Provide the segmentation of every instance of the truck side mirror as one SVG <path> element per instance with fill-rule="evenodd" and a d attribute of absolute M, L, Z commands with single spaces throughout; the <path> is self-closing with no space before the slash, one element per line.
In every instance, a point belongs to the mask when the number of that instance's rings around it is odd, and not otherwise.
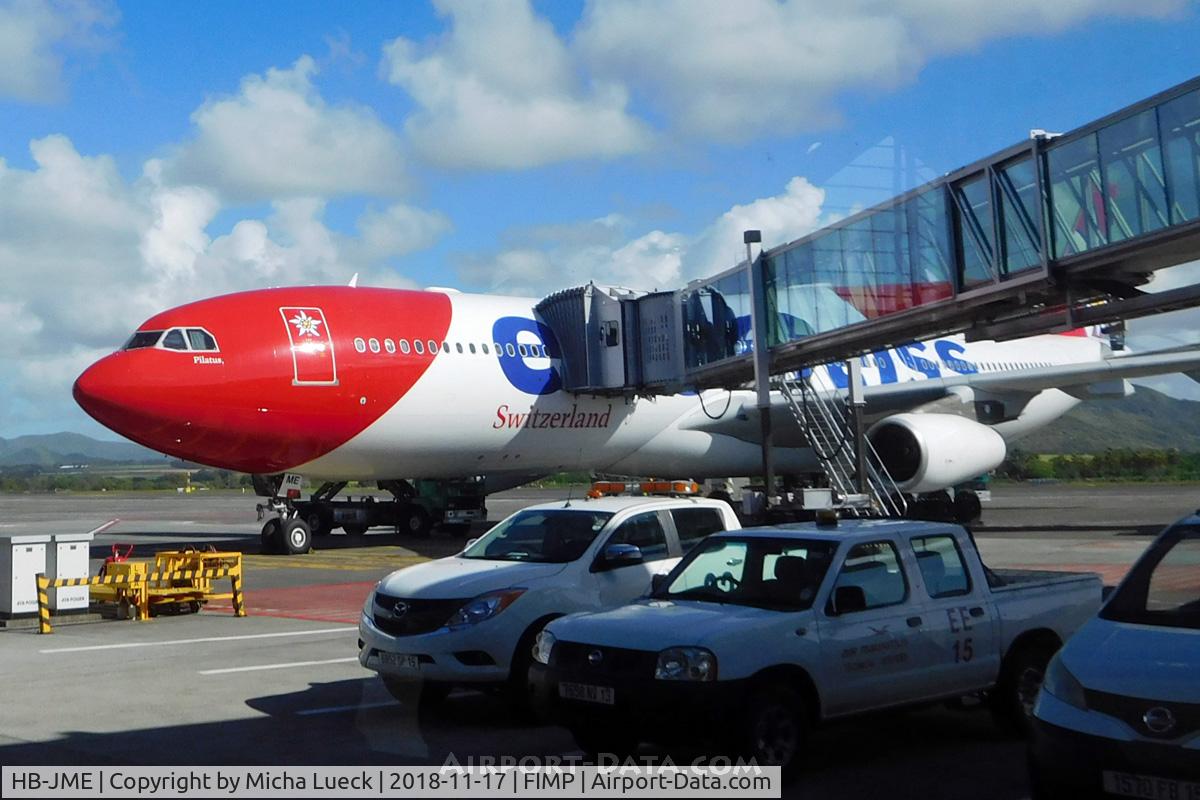
<path fill-rule="evenodd" d="M 467 550 L 479 541 L 479 537 L 477 537 L 468 539 L 464 545 L 463 550 Z"/>
<path fill-rule="evenodd" d="M 666 587 L 669 576 L 667 573 L 659 573 L 652 576 L 651 580 L 650 591 L 650 595 L 657 595 L 660 591 Z"/>
<path fill-rule="evenodd" d="M 628 544 L 610 544 L 604 548 L 594 566 L 594 571 L 604 571 L 641 563 L 644 561 L 644 555 L 639 547 Z"/>
<path fill-rule="evenodd" d="M 833 613 L 839 615 L 867 610 L 867 605 L 865 592 L 861 586 L 840 586 L 836 588 L 833 600 Z"/>

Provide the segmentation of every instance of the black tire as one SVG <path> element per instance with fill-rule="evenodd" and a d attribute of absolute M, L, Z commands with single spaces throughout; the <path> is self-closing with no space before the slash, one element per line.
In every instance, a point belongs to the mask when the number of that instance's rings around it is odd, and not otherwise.
<path fill-rule="evenodd" d="M 961 524 L 969 523 L 980 518 L 982 510 L 981 502 L 977 494 L 973 491 L 964 490 L 956 492 L 953 503 L 955 521 Z"/>
<path fill-rule="evenodd" d="M 312 532 L 307 523 L 303 520 L 296 518 L 285 521 L 282 527 L 282 548 L 284 553 L 291 555 L 308 553 L 312 548 Z"/>
<path fill-rule="evenodd" d="M 329 534 L 332 529 L 332 516 L 327 510 L 318 505 L 314 505 L 307 510 L 302 516 L 305 521 L 308 525 L 314 537 L 321 537 Z"/>
<path fill-rule="evenodd" d="M 808 722 L 804 703 L 800 695 L 788 686 L 777 684 L 765 687 L 752 695 L 747 706 L 739 746 L 740 754 L 755 761 L 759 766 L 780 766 L 785 778 L 795 775 L 806 745 Z"/>
<path fill-rule="evenodd" d="M 401 521 L 401 533 L 417 538 L 426 538 L 431 534 L 432 522 L 427 512 L 419 506 L 413 506 Z"/>
<path fill-rule="evenodd" d="M 260 536 L 261 545 L 260 550 L 261 553 L 276 553 L 280 551 L 282 544 L 282 524 L 280 518 L 276 517 L 267 521 L 263 527 Z"/>
<path fill-rule="evenodd" d="M 518 641 L 510 662 L 510 672 L 506 687 L 506 691 L 514 716 L 523 721 L 532 722 L 536 721 L 535 703 L 529 685 L 529 672 L 533 664 L 532 649 L 538 633 L 552 620 L 537 621 L 525 631 Z"/>
<path fill-rule="evenodd" d="M 604 762 L 609 764 L 613 760 L 623 762 L 630 756 L 636 753 L 639 742 L 634 734 L 616 725 L 591 721 L 589 722 L 574 722 L 568 725 L 568 729 L 585 758 L 595 763 Z"/>
<path fill-rule="evenodd" d="M 999 678 L 988 698 L 994 720 L 1001 729 L 1010 734 L 1023 737 L 1028 735 L 1031 725 L 1033 704 L 1042 683 L 1047 665 L 1058 648 L 1044 641 L 1023 643 L 1010 652 L 1003 661 Z"/>
<path fill-rule="evenodd" d="M 407 681 L 381 675 L 381 679 L 390 695 L 401 704 L 414 709 L 419 713 L 424 713 L 437 708 L 447 699 L 452 687 L 448 684 L 439 683 L 430 681 Z"/>
<path fill-rule="evenodd" d="M 368 529 L 368 525 L 353 523 L 347 523 L 342 526 L 347 535 L 356 536 L 360 536 L 366 533 Z"/>

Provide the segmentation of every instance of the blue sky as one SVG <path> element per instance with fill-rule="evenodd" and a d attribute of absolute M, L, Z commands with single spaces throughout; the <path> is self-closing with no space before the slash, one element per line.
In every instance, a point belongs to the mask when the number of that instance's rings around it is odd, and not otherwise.
<path fill-rule="evenodd" d="M 61 430 L 101 433 L 70 401 L 70 382 L 86 364 L 115 347 L 139 322 L 161 308 L 226 291 L 292 283 L 342 283 L 358 271 L 367 284 L 539 294 L 592 277 L 642 288 L 674 286 L 733 264 L 743 227 L 762 227 L 769 245 L 792 239 L 841 214 L 884 198 L 893 187 L 955 168 L 1025 138 L 1030 128 L 1066 130 L 1197 75 L 1200 20 L 1194 6 L 1177 0 L 1010 0 L 1006 3 L 928 0 L 781 3 L 611 0 L 604 2 L 257 2 L 130 3 L 0 0 L 0 270 L 6 278 L 0 306 L 11 345 L 0 358 L 0 436 Z M 865 188 L 861 166 L 889 156 L 896 145 L 925 168 L 914 178 L 877 177 Z M 1168 328 L 1186 336 L 1190 325 L 1148 328 L 1157 346 Z"/>

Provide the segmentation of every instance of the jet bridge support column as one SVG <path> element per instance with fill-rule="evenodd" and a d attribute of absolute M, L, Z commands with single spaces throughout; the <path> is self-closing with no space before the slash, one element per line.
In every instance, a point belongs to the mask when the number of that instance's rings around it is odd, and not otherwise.
<path fill-rule="evenodd" d="M 767 506 L 777 505 L 777 499 L 774 476 L 770 388 L 769 345 L 766 334 L 767 309 L 762 259 L 754 254 L 755 244 L 761 256 L 761 232 L 757 230 L 745 230 L 743 236 L 747 254 L 747 275 L 751 305 L 751 339 L 754 349 L 754 374 L 756 390 L 756 403 L 761 421 L 762 457 Z"/>

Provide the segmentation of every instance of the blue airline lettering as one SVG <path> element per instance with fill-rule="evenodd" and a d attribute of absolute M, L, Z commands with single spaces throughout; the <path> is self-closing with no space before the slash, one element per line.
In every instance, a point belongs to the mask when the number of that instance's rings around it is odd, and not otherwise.
<path fill-rule="evenodd" d="M 497 354 L 499 363 L 506 379 L 519 391 L 533 395 L 546 395 L 555 393 L 563 387 L 560 372 L 553 364 L 543 368 L 530 367 L 519 353 L 511 357 L 503 350 Z M 493 325 L 493 342 L 502 348 L 508 345 L 518 348 L 517 336 L 521 333 L 532 333 L 553 360 L 559 358 L 561 351 L 551 329 L 542 323 L 532 319 L 520 317 L 500 317 Z"/>
<path fill-rule="evenodd" d="M 940 359 L 952 370 L 960 374 L 975 374 L 979 372 L 977 365 L 963 358 L 966 352 L 965 347 L 959 343 L 949 340 L 937 340 L 934 345 Z"/>
<path fill-rule="evenodd" d="M 913 351 L 923 352 L 927 349 L 924 343 L 914 342 L 906 344 L 898 345 L 895 350 L 900 360 L 910 369 L 923 374 L 930 379 L 940 377 L 940 369 L 936 363 L 919 355 L 915 355 Z"/>

